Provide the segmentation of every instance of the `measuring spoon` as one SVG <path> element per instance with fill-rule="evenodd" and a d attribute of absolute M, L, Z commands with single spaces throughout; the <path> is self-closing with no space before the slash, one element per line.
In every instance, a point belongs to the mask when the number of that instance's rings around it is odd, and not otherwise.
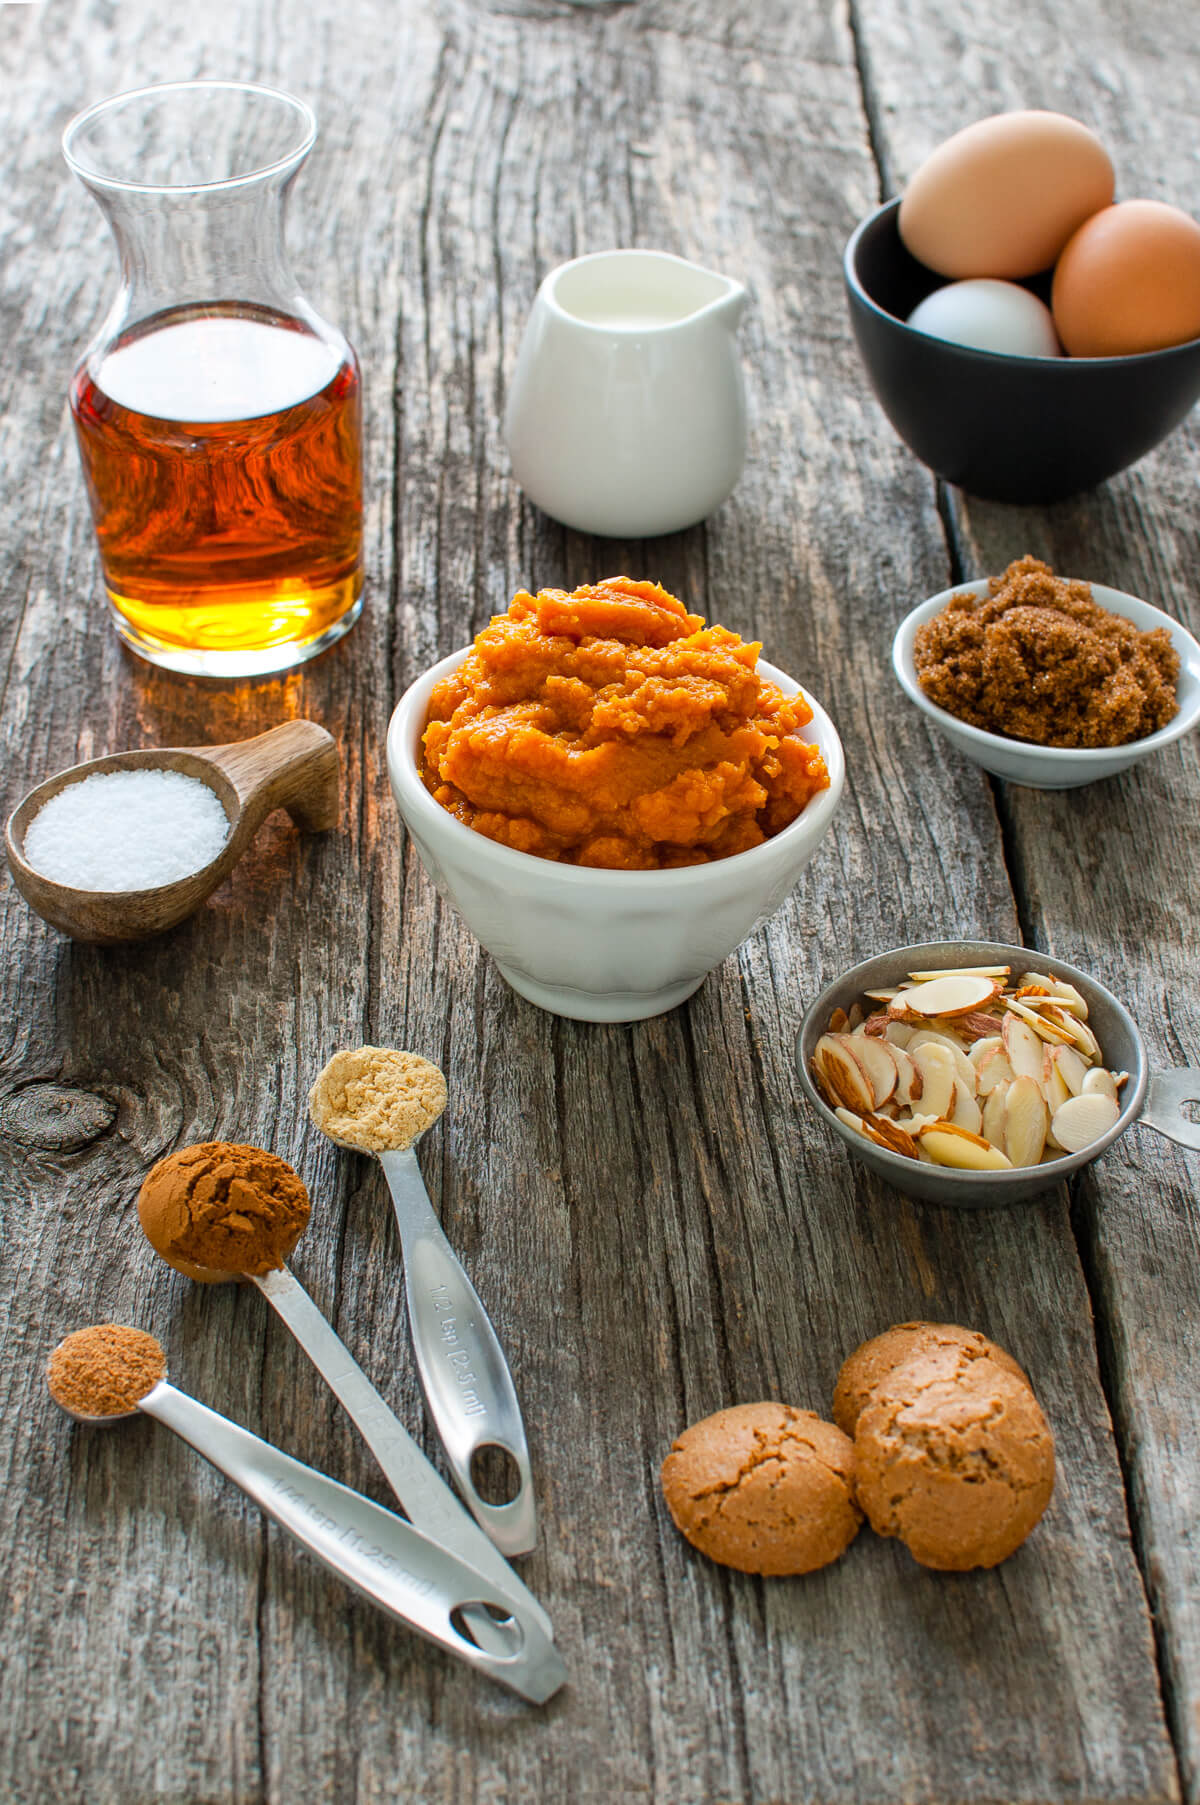
<path fill-rule="evenodd" d="M 195 1448 L 322 1563 L 394 1617 L 532 1703 L 545 1703 L 567 1678 L 564 1664 L 538 1617 L 525 1615 L 515 1621 L 515 1644 L 487 1650 L 465 1635 L 455 1622 L 492 1621 L 487 1609 L 509 1611 L 512 1603 L 505 1588 L 492 1588 L 472 1565 L 394 1514 L 299 1462 L 173 1387 L 163 1378 L 127 1412 L 99 1417 L 85 1416 L 60 1404 L 75 1421 L 90 1427 L 108 1426 L 141 1412 L 157 1419 Z"/>
<path fill-rule="evenodd" d="M 315 722 L 302 719 L 288 722 L 249 740 L 205 748 L 148 748 L 111 754 L 56 773 L 27 794 L 10 816 L 6 830 L 6 852 L 16 886 L 37 914 L 75 939 L 96 944 L 113 944 L 155 935 L 172 927 L 194 912 L 229 875 L 268 814 L 283 806 L 302 830 L 321 831 L 335 827 L 339 816 L 339 754 L 332 736 Z M 92 775 L 137 769 L 170 770 L 198 780 L 214 791 L 229 821 L 229 834 L 219 855 L 199 870 L 173 882 L 146 889 L 107 892 L 79 888 L 44 877 L 24 856 L 25 833 L 42 806 L 63 789 Z"/>
<path fill-rule="evenodd" d="M 537 1519 L 528 1444 L 514 1382 L 498 1337 L 475 1289 L 441 1227 L 428 1196 L 414 1149 L 420 1132 L 402 1146 L 382 1149 L 337 1132 L 317 1104 L 327 1074 L 346 1055 L 338 1054 L 318 1077 L 310 1094 L 310 1114 L 316 1126 L 339 1146 L 378 1157 L 391 1194 L 401 1243 L 410 1331 L 426 1405 L 458 1486 L 476 1520 L 506 1555 L 526 1554 L 536 1546 Z M 489 1447 L 499 1447 L 515 1465 L 519 1482 L 514 1496 L 503 1504 L 491 1504 L 479 1494 L 472 1472 L 474 1456 Z M 363 1048 L 359 1053 L 390 1055 L 391 1049 Z M 420 1129 L 424 1133 L 441 1113 L 440 1109 Z"/>
<path fill-rule="evenodd" d="M 286 1325 L 351 1418 L 377 1460 L 403 1509 L 416 1527 L 478 1570 L 505 1596 L 508 1613 L 535 1619 L 545 1635 L 554 1633 L 547 1613 L 429 1462 L 303 1287 L 285 1265 L 264 1273 L 242 1273 L 205 1267 L 178 1255 L 151 1233 L 139 1199 L 139 1220 L 155 1252 L 181 1274 L 201 1283 L 228 1282 L 238 1277 L 255 1286 Z M 482 1645 L 497 1652 L 511 1651 L 514 1644 L 514 1626 L 480 1611 L 470 1617 L 471 1631 Z"/>

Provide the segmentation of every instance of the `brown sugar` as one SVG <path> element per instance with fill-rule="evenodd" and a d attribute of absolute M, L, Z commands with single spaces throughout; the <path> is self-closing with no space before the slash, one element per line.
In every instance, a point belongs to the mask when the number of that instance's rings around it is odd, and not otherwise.
<path fill-rule="evenodd" d="M 810 1412 L 766 1401 L 727 1408 L 691 1425 L 673 1443 L 662 1469 L 662 1487 L 673 1521 L 687 1540 L 708 1558 L 741 1571 L 769 1575 L 796 1575 L 811 1572 L 841 1557 L 857 1533 L 863 1517 L 854 1497 L 854 1446 L 839 1429 Z"/>
<path fill-rule="evenodd" d="M 1115 747 L 1144 737 L 1167 725 L 1176 714 L 1179 659 L 1164 628 L 1143 632 L 1130 621 L 1103 609 L 1094 599 L 1089 583 L 1058 578 L 1044 562 L 1028 555 L 1012 563 L 1001 577 L 990 579 L 988 596 L 954 595 L 942 611 L 916 631 L 913 660 L 921 687 L 933 703 L 978 729 L 1047 746 L 1083 748 Z"/>
<path fill-rule="evenodd" d="M 199 1281 L 219 1280 L 243 1273 L 260 1275 L 281 1267 L 307 1225 L 311 1208 L 305 1186 L 293 1169 L 280 1158 L 257 1147 L 218 1141 L 188 1146 L 156 1163 L 144 1181 L 137 1201 L 141 1225 L 154 1250 L 176 1269 Z"/>
<path fill-rule="evenodd" d="M 100 1417 L 120 1415 L 134 1410 L 139 1402 L 166 1374 L 165 1354 L 159 1342 L 147 1333 L 124 1325 L 102 1324 L 71 1333 L 53 1350 L 46 1368 L 47 1383 L 53 1397 L 63 1408 L 82 1416 Z"/>
<path fill-rule="evenodd" d="M 366 1046 L 337 1052 L 319 1074 L 309 1094 L 309 1112 L 315 1126 L 337 1143 L 370 1153 L 405 1149 L 437 1120 L 447 1104 L 446 1080 L 437 1066 L 415 1054 L 399 1050 Z"/>

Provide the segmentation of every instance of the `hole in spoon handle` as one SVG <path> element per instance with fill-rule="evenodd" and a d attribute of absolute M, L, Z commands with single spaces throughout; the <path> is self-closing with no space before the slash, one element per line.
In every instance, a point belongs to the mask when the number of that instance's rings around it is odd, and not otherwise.
<path fill-rule="evenodd" d="M 195 748 L 196 755 L 219 768 L 233 784 L 244 812 L 259 821 L 276 808 L 285 807 L 299 828 L 308 831 L 325 831 L 338 825 L 340 760 L 335 740 L 317 722 L 301 719 L 286 723 L 246 741 L 210 748 Z"/>
<path fill-rule="evenodd" d="M 458 1488 L 477 1522 L 507 1556 L 531 1551 L 536 1539 L 536 1514 L 525 1430 L 512 1376 L 500 1342 L 476 1291 L 438 1225 L 432 1220 L 419 1232 L 405 1236 L 404 1250 L 406 1287 L 413 1344 L 428 1411 L 450 1463 Z M 517 1494 L 505 1504 L 489 1504 L 479 1493 L 472 1476 L 472 1462 L 482 1449 L 493 1446 L 503 1449 L 516 1468 Z"/>
<path fill-rule="evenodd" d="M 1141 1124 L 1150 1127 L 1180 1146 L 1200 1152 L 1200 1119 L 1191 1119 L 1183 1112 L 1188 1104 L 1200 1106 L 1200 1067 L 1169 1070 L 1153 1074 L 1150 1078 L 1145 1101 L 1139 1120 Z"/>
<path fill-rule="evenodd" d="M 536 1545 L 537 1521 L 529 1455 L 522 1435 L 519 1446 L 509 1446 L 493 1431 L 481 1426 L 477 1440 L 464 1461 L 449 1456 L 457 1485 L 475 1519 L 505 1556 L 512 1557 L 532 1552 Z M 511 1477 L 506 1489 L 513 1493 L 505 1503 L 492 1503 L 482 1495 L 476 1483 L 477 1460 L 492 1450 L 503 1456 Z"/>

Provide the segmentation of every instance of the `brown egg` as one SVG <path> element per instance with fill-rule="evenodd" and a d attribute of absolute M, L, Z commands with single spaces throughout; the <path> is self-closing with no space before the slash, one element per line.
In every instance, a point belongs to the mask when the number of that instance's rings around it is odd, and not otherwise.
<path fill-rule="evenodd" d="M 1023 278 L 1050 267 L 1073 233 L 1088 217 L 1113 201 L 1114 177 L 1111 161 L 1096 136 L 1081 123 L 1064 115 L 1040 110 L 998 115 L 970 125 L 939 146 L 913 175 L 900 205 L 898 223 L 901 238 L 911 253 L 927 266 L 948 277 Z"/>
<path fill-rule="evenodd" d="M 1058 334 L 1068 353 L 1079 357 L 1135 354 L 1178 344 L 1200 336 L 1200 224 L 1177 208 L 1151 200 L 1128 200 L 1106 208 L 1082 225 L 1066 246 L 1055 270 L 1051 305 Z"/>

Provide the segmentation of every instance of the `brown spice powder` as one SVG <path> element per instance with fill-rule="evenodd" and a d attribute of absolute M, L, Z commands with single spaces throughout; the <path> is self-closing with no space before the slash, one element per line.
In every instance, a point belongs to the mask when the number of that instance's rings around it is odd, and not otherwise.
<path fill-rule="evenodd" d="M 987 598 L 956 594 L 939 614 L 916 631 L 913 657 L 920 685 L 933 703 L 978 729 L 1047 746 L 1100 748 L 1122 745 L 1159 730 L 1176 715 L 1179 659 L 1164 628 L 1146 632 L 1095 603 L 1089 583 L 1058 578 L 1044 562 L 1029 555 L 1013 562 L 1001 577 L 990 579 Z"/>
<path fill-rule="evenodd" d="M 166 1374 L 166 1358 L 160 1343 L 148 1333 L 124 1325 L 104 1324 L 75 1331 L 53 1350 L 46 1368 L 47 1383 L 53 1397 L 64 1408 L 85 1416 L 116 1416 L 130 1411 Z"/>
<path fill-rule="evenodd" d="M 316 1127 L 337 1143 L 370 1153 L 406 1149 L 436 1121 L 447 1104 L 446 1080 L 438 1067 L 418 1055 L 399 1050 L 366 1046 L 337 1052 L 318 1075 L 309 1095 L 310 1116 Z"/>
<path fill-rule="evenodd" d="M 156 1163 L 143 1182 L 138 1201 L 139 1218 L 148 1240 L 161 1257 L 195 1277 L 210 1274 L 263 1274 L 281 1267 L 309 1222 L 310 1205 L 306 1188 L 294 1169 L 276 1155 L 254 1146 L 217 1141 L 190 1145 Z"/>

